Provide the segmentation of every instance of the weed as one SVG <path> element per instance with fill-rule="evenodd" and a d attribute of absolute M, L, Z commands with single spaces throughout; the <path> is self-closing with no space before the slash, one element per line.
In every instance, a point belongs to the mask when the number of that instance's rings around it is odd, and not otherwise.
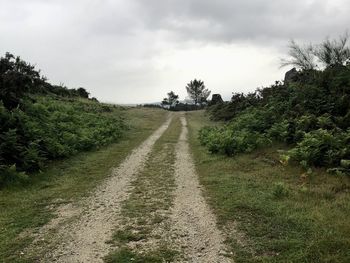
<path fill-rule="evenodd" d="M 289 192 L 289 190 L 286 185 L 282 182 L 278 182 L 274 184 L 273 188 L 272 193 L 275 198 L 280 199 L 284 197 L 288 196 Z"/>

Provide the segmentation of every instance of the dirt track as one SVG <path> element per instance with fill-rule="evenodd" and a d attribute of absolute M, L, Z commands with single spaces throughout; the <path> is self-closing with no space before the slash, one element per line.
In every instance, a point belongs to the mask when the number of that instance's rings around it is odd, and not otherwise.
<path fill-rule="evenodd" d="M 135 149 L 121 165 L 113 171 L 113 175 L 98 188 L 95 193 L 78 206 L 83 207 L 82 214 L 77 221 L 63 228 L 63 226 L 58 233 L 61 240 L 66 240 L 50 255 L 48 255 L 48 261 L 54 260 L 60 262 L 102 262 L 102 257 L 106 255 L 109 250 L 109 245 L 105 243 L 111 238 L 112 231 L 118 222 L 118 213 L 120 209 L 120 204 L 127 199 L 130 183 L 145 164 L 147 157 L 155 143 L 168 127 L 171 120 L 170 116 L 167 121 L 146 140 L 142 145 Z M 57 215 L 59 217 L 69 213 L 65 209 L 65 214 Z"/>
<path fill-rule="evenodd" d="M 133 151 L 119 167 L 114 170 L 112 175 L 87 198 L 80 203 L 62 207 L 57 210 L 58 217 L 42 229 L 42 233 L 47 229 L 54 229 L 56 244 L 52 252 L 48 253 L 42 261 L 47 262 L 102 262 L 104 257 L 111 251 L 111 246 L 105 242 L 110 240 L 114 230 L 118 228 L 118 224 L 123 220 L 121 212 L 122 203 L 126 201 L 133 189 L 131 184 L 143 170 L 153 146 L 166 130 L 175 114 L 169 116 L 168 120 L 141 145 Z M 178 112 L 182 125 L 182 130 L 175 148 L 175 175 L 176 188 L 173 194 L 173 205 L 169 211 L 169 221 L 171 225 L 169 232 L 163 234 L 163 236 L 169 236 L 172 243 L 177 247 L 181 246 L 183 257 L 177 261 L 186 262 L 231 262 L 221 254 L 224 254 L 223 236 L 217 228 L 215 218 L 205 201 L 196 174 L 187 139 L 188 132 L 185 114 Z"/>
<path fill-rule="evenodd" d="M 230 261 L 222 255 L 224 253 L 223 236 L 217 228 L 215 218 L 205 201 L 201 191 L 200 186 L 195 170 L 187 139 L 188 130 L 186 118 L 181 116 L 182 130 L 176 149 L 175 177 L 177 186 L 172 214 L 173 228 L 176 234 L 179 238 L 175 241 L 179 243 L 184 247 L 184 254 L 186 259 L 190 262 L 216 262 L 224 263 Z"/>

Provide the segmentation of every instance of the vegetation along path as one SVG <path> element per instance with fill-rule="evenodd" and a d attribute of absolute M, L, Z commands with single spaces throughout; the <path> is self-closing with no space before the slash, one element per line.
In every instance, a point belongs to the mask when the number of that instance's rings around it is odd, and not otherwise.
<path fill-rule="evenodd" d="M 75 204 L 64 205 L 57 210 L 58 216 L 42 229 L 39 238 L 44 237 L 49 231 L 55 235 L 50 245 L 53 249 L 45 255 L 44 262 L 132 262 L 229 262 L 224 253 L 223 236 L 217 228 L 215 218 L 205 201 L 195 171 L 187 139 L 188 130 L 185 114 L 181 113 L 169 115 L 165 123 L 137 148 L 113 171 L 112 176 L 105 181 L 89 196 L 82 201 Z"/>

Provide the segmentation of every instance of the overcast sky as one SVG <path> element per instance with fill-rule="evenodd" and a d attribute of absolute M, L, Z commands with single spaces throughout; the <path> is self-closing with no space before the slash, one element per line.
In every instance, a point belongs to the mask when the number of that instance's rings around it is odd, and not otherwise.
<path fill-rule="evenodd" d="M 82 86 L 101 101 L 120 103 L 139 103 L 160 101 L 171 90 L 180 95 L 181 100 L 186 97 L 185 84 L 195 78 L 200 78 L 213 93 L 220 93 L 227 101 L 233 92 L 249 92 L 283 78 L 284 72 L 289 68 L 279 69 L 279 59 L 285 55 L 288 42 L 292 38 L 301 43 L 317 42 L 322 40 L 327 36 L 336 37 L 350 28 L 350 0 L 140 0 L 0 0 L 0 49 L 2 57 L 7 51 L 20 56 L 25 60 L 37 65 L 53 84 L 63 83 L 70 88 Z"/>

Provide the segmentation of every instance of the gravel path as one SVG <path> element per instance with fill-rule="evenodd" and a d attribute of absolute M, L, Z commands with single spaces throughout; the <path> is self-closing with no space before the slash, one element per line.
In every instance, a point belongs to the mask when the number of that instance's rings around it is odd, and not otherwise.
<path fill-rule="evenodd" d="M 154 144 L 166 130 L 171 122 L 172 116 L 169 116 L 168 120 L 145 141 L 129 155 L 125 161 L 117 168 L 113 172 L 112 176 L 107 179 L 92 195 L 84 200 L 82 205 L 81 203 L 76 207 L 83 207 L 82 212 L 79 216 L 77 221 L 62 227 L 58 230 L 57 234 L 62 243 L 43 261 L 52 262 L 102 262 L 102 258 L 109 252 L 110 246 L 106 243 L 111 237 L 113 230 L 116 226 L 116 222 L 118 222 L 121 203 L 127 199 L 130 191 L 130 184 L 135 178 L 138 172 L 142 170 L 149 154 Z M 64 221 L 65 215 L 76 214 L 72 211 L 67 211 L 66 207 L 63 213 L 58 215 L 58 218 L 54 221 Z M 77 209 L 71 206 L 72 210 Z"/>
<path fill-rule="evenodd" d="M 185 262 L 193 262 L 209 263 L 221 262 L 219 263 L 232 262 L 221 254 L 224 254 L 223 236 L 217 228 L 215 217 L 207 205 L 203 196 L 197 176 L 187 140 L 188 132 L 187 124 L 185 116 L 181 116 L 182 130 L 176 149 L 175 175 L 176 185 L 174 204 L 171 217 L 175 239 L 174 241 L 178 246 L 183 248 L 185 258 Z"/>

